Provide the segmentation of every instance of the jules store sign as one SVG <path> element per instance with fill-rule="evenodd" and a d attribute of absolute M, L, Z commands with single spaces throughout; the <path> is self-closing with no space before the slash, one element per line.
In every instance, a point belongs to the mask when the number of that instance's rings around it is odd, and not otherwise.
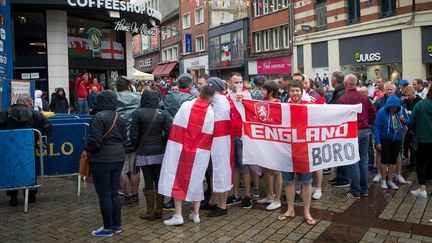
<path fill-rule="evenodd" d="M 355 53 L 354 57 L 358 63 L 372 62 L 376 62 L 381 61 L 381 53 L 377 52 L 375 53 L 369 53 L 363 54 L 359 53 Z"/>

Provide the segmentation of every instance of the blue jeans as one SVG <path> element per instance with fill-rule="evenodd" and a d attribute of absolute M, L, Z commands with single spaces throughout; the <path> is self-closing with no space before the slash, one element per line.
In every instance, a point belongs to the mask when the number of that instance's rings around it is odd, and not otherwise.
<path fill-rule="evenodd" d="M 77 102 L 77 114 L 88 114 L 88 103 L 86 99 L 78 99 Z"/>
<path fill-rule="evenodd" d="M 93 180 L 96 191 L 99 198 L 100 208 L 102 214 L 104 229 L 112 229 L 113 226 L 121 226 L 121 206 L 120 197 L 118 193 L 120 183 L 120 179 L 121 173 L 123 167 L 124 161 L 119 162 L 103 163 L 90 163 L 90 167 Z"/>
<path fill-rule="evenodd" d="M 346 184 L 350 183 L 349 176 L 349 166 L 340 166 L 336 168 L 336 175 L 337 183 Z"/>
<path fill-rule="evenodd" d="M 351 194 L 358 196 L 361 194 L 368 194 L 368 158 L 369 134 L 369 129 L 362 129 L 358 131 L 358 137 L 359 149 L 360 161 L 356 163 L 349 166 L 350 170 L 351 184 Z"/>

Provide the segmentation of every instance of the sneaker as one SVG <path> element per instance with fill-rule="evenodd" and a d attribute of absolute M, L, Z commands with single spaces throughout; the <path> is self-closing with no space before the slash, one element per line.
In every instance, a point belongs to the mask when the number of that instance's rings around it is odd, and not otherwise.
<path fill-rule="evenodd" d="M 411 191 L 411 193 L 413 196 L 422 198 L 426 199 L 427 197 L 427 192 L 425 191 L 420 191 L 420 189 L 415 190 Z"/>
<path fill-rule="evenodd" d="M 230 205 L 232 205 L 241 203 L 242 199 L 241 201 L 241 197 L 236 197 L 233 195 L 229 196 L 227 199 L 227 203 L 225 204 Z"/>
<path fill-rule="evenodd" d="M 298 194 L 296 192 L 294 202 L 295 206 L 296 205 L 302 204 L 303 202 L 303 201 L 302 197 Z"/>
<path fill-rule="evenodd" d="M 227 209 L 223 209 L 219 207 L 217 207 L 217 208 L 211 211 L 208 215 L 208 217 L 216 217 L 226 215 L 228 214 L 228 210 Z"/>
<path fill-rule="evenodd" d="M 255 198 L 259 198 L 260 197 L 259 192 L 258 188 L 257 190 L 256 187 L 252 187 L 254 188 L 251 188 L 251 196 Z"/>
<path fill-rule="evenodd" d="M 165 220 L 163 223 L 168 226 L 172 226 L 181 225 L 184 223 L 183 217 L 181 215 L 177 215 L 175 214 L 170 218 L 172 219 Z"/>
<path fill-rule="evenodd" d="M 407 182 L 403 177 L 403 176 L 399 174 L 395 176 L 397 182 L 399 182 L 401 184 L 407 184 Z"/>
<path fill-rule="evenodd" d="M 387 184 L 385 180 L 381 180 L 380 185 L 381 188 L 384 189 L 388 189 L 388 188 Z"/>
<path fill-rule="evenodd" d="M 248 196 L 246 196 L 242 201 L 242 207 L 247 209 L 252 208 L 252 199 Z"/>
<path fill-rule="evenodd" d="M 315 200 L 319 200 L 322 196 L 322 190 L 317 188 L 316 187 L 313 191 L 312 195 L 312 199 Z"/>
<path fill-rule="evenodd" d="M 362 192 L 361 197 L 368 197 L 368 193 L 363 193 Z"/>
<path fill-rule="evenodd" d="M 328 183 L 333 184 L 337 183 L 337 178 L 332 178 L 334 179 L 328 180 Z"/>
<path fill-rule="evenodd" d="M 360 195 L 354 195 L 350 192 L 348 192 L 344 194 L 345 197 L 350 198 L 359 199 L 360 197 Z"/>
<path fill-rule="evenodd" d="M 273 199 L 270 199 L 266 197 L 257 201 L 258 204 L 269 204 L 273 202 Z"/>
<path fill-rule="evenodd" d="M 112 228 L 112 232 L 115 234 L 120 234 L 122 232 L 121 227 L 122 226 L 113 226 Z"/>
<path fill-rule="evenodd" d="M 343 183 L 337 182 L 333 184 L 332 183 L 332 187 L 336 188 L 349 187 L 350 185 L 350 183 Z"/>
<path fill-rule="evenodd" d="M 392 181 L 388 180 L 387 183 L 388 187 L 392 188 L 390 189 L 396 190 L 400 188 Z"/>
<path fill-rule="evenodd" d="M 9 202 L 9 206 L 15 207 L 15 205 L 16 207 L 18 203 L 17 199 L 17 196 L 11 196 Z"/>
<path fill-rule="evenodd" d="M 279 201 L 280 202 L 273 201 L 271 204 L 266 207 L 266 210 L 273 211 L 271 210 L 275 210 L 281 207 L 281 202 Z"/>
<path fill-rule="evenodd" d="M 171 197 L 170 201 L 165 204 L 164 205 L 163 210 L 168 211 L 174 211 L 175 208 L 174 201 Z"/>
<path fill-rule="evenodd" d="M 380 175 L 379 173 L 375 175 L 372 180 L 373 180 L 373 182 L 377 183 L 381 181 L 382 177 L 381 179 L 381 173 Z"/>
<path fill-rule="evenodd" d="M 98 237 L 109 237 L 113 236 L 112 230 L 105 230 L 104 227 L 102 227 L 94 231 L 92 231 L 92 235 Z"/>
<path fill-rule="evenodd" d="M 189 219 L 192 221 L 197 224 L 201 222 L 200 221 L 199 215 L 196 215 L 192 213 L 192 214 L 189 215 Z"/>
<path fill-rule="evenodd" d="M 327 175 L 332 173 L 332 168 L 326 168 L 328 169 L 324 169 L 323 172 L 324 175 Z"/>

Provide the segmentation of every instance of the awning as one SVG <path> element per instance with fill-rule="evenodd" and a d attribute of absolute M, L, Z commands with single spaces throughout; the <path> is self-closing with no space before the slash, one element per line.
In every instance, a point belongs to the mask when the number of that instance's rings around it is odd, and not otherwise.
<path fill-rule="evenodd" d="M 164 70 L 167 66 L 169 64 L 158 64 L 158 65 L 154 71 L 151 73 L 155 76 L 162 76 L 162 74 Z"/>
<path fill-rule="evenodd" d="M 141 80 L 152 80 L 154 79 L 154 75 L 142 72 L 136 69 L 134 69 L 133 78 Z"/>
<path fill-rule="evenodd" d="M 162 76 L 169 76 L 169 75 L 174 68 L 177 64 L 177 62 L 171 62 L 170 64 L 169 62 L 163 71 L 161 75 Z"/>

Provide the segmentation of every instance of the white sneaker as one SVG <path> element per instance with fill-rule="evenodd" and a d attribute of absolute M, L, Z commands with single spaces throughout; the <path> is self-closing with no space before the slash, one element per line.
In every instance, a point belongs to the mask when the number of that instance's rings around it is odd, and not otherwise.
<path fill-rule="evenodd" d="M 183 217 L 180 215 L 178 215 L 174 214 L 171 219 L 167 220 L 164 221 L 164 224 L 168 226 L 182 225 L 184 222 Z"/>
<path fill-rule="evenodd" d="M 273 199 L 270 199 L 266 197 L 257 201 L 258 204 L 269 204 L 273 202 Z"/>
<path fill-rule="evenodd" d="M 391 189 L 396 190 L 400 188 L 392 181 L 388 180 L 387 183 L 387 184 Z"/>
<path fill-rule="evenodd" d="M 427 197 L 427 192 L 425 191 L 420 191 L 420 189 L 415 190 L 411 191 L 411 194 L 414 196 L 426 199 Z"/>
<path fill-rule="evenodd" d="M 397 175 L 396 176 L 397 183 L 398 182 L 401 184 L 407 184 L 406 180 L 404 179 L 402 175 L 399 174 Z"/>
<path fill-rule="evenodd" d="M 199 215 L 196 215 L 192 213 L 192 214 L 189 215 L 189 219 L 195 223 L 200 223 L 200 220 Z"/>
<path fill-rule="evenodd" d="M 317 188 L 316 187 L 314 191 L 313 189 L 312 198 L 312 199 L 317 200 L 319 200 L 322 196 L 322 190 Z"/>
<path fill-rule="evenodd" d="M 377 183 L 381 181 L 379 180 L 383 179 L 381 177 L 381 173 L 380 175 L 379 173 L 375 175 L 373 179 L 373 182 Z"/>
<path fill-rule="evenodd" d="M 381 180 L 380 185 L 381 188 L 384 189 L 388 189 L 388 188 L 387 184 L 385 180 Z"/>
<path fill-rule="evenodd" d="M 269 211 L 277 209 L 281 207 L 281 202 L 279 201 L 280 202 L 273 201 L 271 204 L 266 207 L 266 210 L 270 210 Z"/>

